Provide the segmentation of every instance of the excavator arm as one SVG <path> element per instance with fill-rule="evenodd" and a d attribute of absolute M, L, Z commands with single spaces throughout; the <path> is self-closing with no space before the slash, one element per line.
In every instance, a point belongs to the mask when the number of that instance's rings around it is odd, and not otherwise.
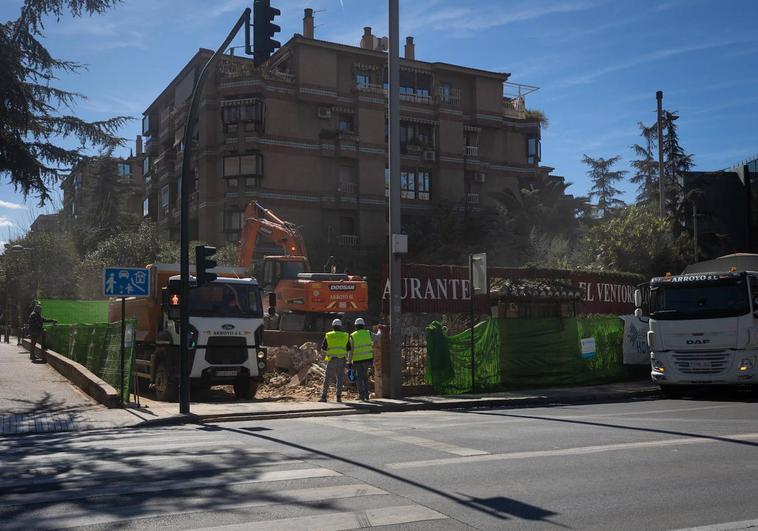
<path fill-rule="evenodd" d="M 240 267 L 250 268 L 259 234 L 265 237 L 282 249 L 285 256 L 301 256 L 307 258 L 307 253 L 304 241 L 299 230 L 294 224 L 282 220 L 269 210 L 264 208 L 256 201 L 252 201 L 246 208 L 243 215 L 243 224 L 238 263 Z"/>

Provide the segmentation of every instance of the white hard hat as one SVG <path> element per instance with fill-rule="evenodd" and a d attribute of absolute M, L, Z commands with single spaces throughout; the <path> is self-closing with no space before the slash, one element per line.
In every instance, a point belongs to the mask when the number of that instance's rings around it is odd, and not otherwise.
<path fill-rule="evenodd" d="M 340 328 L 342 325 L 342 323 L 340 319 L 334 319 L 332 322 L 332 326 L 335 327 L 339 326 Z"/>
<path fill-rule="evenodd" d="M 359 326 L 360 325 L 365 326 L 365 323 L 364 319 L 359 317 L 359 318 L 356 319 L 354 324 L 355 326 Z"/>

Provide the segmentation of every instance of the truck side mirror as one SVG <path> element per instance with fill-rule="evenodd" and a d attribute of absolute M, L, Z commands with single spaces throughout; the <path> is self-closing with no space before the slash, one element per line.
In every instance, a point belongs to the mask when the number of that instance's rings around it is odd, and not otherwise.
<path fill-rule="evenodd" d="M 634 292 L 634 304 L 637 309 L 641 308 L 642 304 L 642 294 L 640 289 L 636 289 Z"/>

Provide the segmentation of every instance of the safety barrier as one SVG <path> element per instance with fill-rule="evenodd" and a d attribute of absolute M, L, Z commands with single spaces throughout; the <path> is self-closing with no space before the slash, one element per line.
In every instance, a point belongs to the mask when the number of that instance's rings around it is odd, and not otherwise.
<path fill-rule="evenodd" d="M 83 365 L 93 373 L 119 390 L 124 403 L 129 402 L 129 395 L 132 384 L 132 379 L 134 332 L 136 325 L 136 320 L 126 320 L 125 346 L 123 362 L 123 381 L 119 382 L 122 371 L 120 366 L 121 356 L 121 323 L 105 324 L 52 325 L 46 328 L 46 346 L 64 356 Z"/>

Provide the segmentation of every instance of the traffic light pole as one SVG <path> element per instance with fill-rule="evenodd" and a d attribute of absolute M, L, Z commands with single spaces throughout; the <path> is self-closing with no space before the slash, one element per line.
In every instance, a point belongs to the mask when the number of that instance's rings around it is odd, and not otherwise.
<path fill-rule="evenodd" d="M 191 102 L 185 125 L 181 178 L 180 205 L 180 222 L 181 226 L 180 243 L 180 324 L 180 414 L 190 414 L 189 374 L 189 286 L 190 282 L 189 265 L 189 217 L 190 173 L 189 168 L 191 160 L 192 141 L 194 122 L 197 112 L 204 82 L 211 67 L 217 58 L 223 54 L 243 26 L 249 32 L 251 9 L 247 7 L 237 22 L 222 44 L 205 64 L 194 86 L 191 98 Z"/>

